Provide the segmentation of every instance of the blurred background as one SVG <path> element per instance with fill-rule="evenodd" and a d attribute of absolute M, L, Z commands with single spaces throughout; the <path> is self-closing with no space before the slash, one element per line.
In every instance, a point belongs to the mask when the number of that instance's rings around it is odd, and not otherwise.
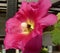
<path fill-rule="evenodd" d="M 16 51 L 12 49 L 12 50 L 10 50 L 6 52 L 3 45 L 3 41 L 5 36 L 5 23 L 7 19 L 8 19 L 11 17 L 15 14 L 15 12 L 17 12 L 19 7 L 20 7 L 21 3 L 22 0 L 0 0 L 0 53 L 9 53 L 10 52 L 10 53 L 19 53 L 19 50 L 17 50 Z M 60 0 L 51 0 L 52 3 L 52 6 L 48 12 L 53 13 L 53 14 L 57 14 L 58 12 L 60 12 Z M 51 42 L 51 39 L 50 36 L 43 37 L 43 47 L 45 45 L 45 48 L 47 45 L 50 45 L 48 43 L 45 44 L 45 42 L 49 42 L 50 41 Z M 53 53 L 60 53 L 59 51 L 60 51 L 60 50 L 59 50 L 60 48 L 57 47 L 53 45 L 51 43 L 52 47 L 50 48 L 53 50 L 51 53 L 53 52 Z M 47 37 L 47 39 L 50 38 L 48 41 L 44 41 L 46 37 Z M 31 1 L 31 0 L 27 0 L 27 1 Z M 37 1 L 37 0 L 34 0 L 34 1 Z M 52 49 L 53 48 L 53 49 Z M 16 52 L 17 51 L 17 52 Z"/>

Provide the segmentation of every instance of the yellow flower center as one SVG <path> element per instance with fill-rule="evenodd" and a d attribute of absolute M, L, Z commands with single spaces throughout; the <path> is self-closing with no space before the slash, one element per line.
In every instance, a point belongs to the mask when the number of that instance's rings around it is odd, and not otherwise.
<path fill-rule="evenodd" d="M 22 22 L 21 25 L 21 29 L 22 33 L 21 31 L 22 34 L 26 34 L 26 35 L 30 33 L 34 28 L 34 22 L 30 20 L 25 21 L 27 22 Z"/>

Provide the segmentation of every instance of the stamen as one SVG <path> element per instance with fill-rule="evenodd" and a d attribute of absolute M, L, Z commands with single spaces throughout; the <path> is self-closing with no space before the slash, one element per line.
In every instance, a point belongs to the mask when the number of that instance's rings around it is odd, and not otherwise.
<path fill-rule="evenodd" d="M 26 22 L 22 22 L 24 23 L 21 23 L 21 27 L 26 28 L 27 27 L 27 23 Z"/>
<path fill-rule="evenodd" d="M 27 28 L 31 28 L 31 25 L 27 24 Z"/>
<path fill-rule="evenodd" d="M 32 30 L 33 28 L 34 30 L 34 23 L 31 21 L 29 20 L 26 22 L 21 23 L 21 33 L 24 34 L 29 34 Z"/>

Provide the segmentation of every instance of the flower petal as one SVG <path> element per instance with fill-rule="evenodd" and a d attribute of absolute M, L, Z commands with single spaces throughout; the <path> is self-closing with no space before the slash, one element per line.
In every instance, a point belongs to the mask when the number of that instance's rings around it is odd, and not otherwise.
<path fill-rule="evenodd" d="M 25 21 L 27 17 L 27 16 L 21 8 L 14 16 L 13 18 L 16 18 L 21 21 Z"/>
<path fill-rule="evenodd" d="M 16 35 L 7 33 L 5 38 L 4 41 L 4 45 L 6 50 L 9 49 L 13 49 L 17 48 L 17 47 L 16 43 L 14 47 L 14 44 L 15 40 L 16 42 L 15 37 L 15 36 Z"/>
<path fill-rule="evenodd" d="M 40 52 L 42 45 L 42 36 L 39 35 L 35 36 L 35 37 L 30 39 L 26 44 L 24 48 L 25 49 L 21 51 L 23 51 L 23 53 L 35 53 L 33 52 L 37 53 L 41 53 Z"/>
<path fill-rule="evenodd" d="M 29 53 L 32 52 L 30 53 L 38 52 L 39 53 L 41 49 L 42 45 L 42 35 L 41 35 L 35 32 L 37 31 L 33 30 L 28 36 L 30 37 L 28 37 L 22 41 L 24 45 L 21 47 L 23 47 L 22 51 L 24 52 L 22 53 Z"/>
<path fill-rule="evenodd" d="M 21 26 L 20 28 L 21 21 L 17 20 L 19 19 L 14 18 L 10 18 L 6 23 L 6 36 L 4 42 L 5 48 L 8 49 L 13 49 L 11 48 L 16 49 L 22 49 L 24 46 L 23 42 L 22 44 L 23 40 L 25 40 L 28 35 L 21 34 L 20 32 L 21 28 L 20 30 Z M 25 42 L 24 42 L 25 44 L 27 43 Z M 29 36 L 29 38 L 30 38 L 30 37 Z M 8 43 L 9 43 L 9 44 L 8 45 Z"/>
<path fill-rule="evenodd" d="M 23 14 L 24 18 L 29 18 L 29 19 L 33 18 L 33 19 L 38 16 L 36 15 L 37 13 L 37 8 L 38 10 L 37 5 L 37 3 L 35 2 L 31 2 L 23 1 L 21 7 L 20 7 L 18 12 L 22 14 Z M 34 15 L 35 15 L 35 16 L 34 17 Z"/>
<path fill-rule="evenodd" d="M 39 0 L 39 16 L 42 17 L 46 15 L 47 12 L 48 14 L 48 11 L 52 4 L 51 4 L 50 0 Z"/>
<path fill-rule="evenodd" d="M 29 50 L 25 50 L 21 52 L 24 53 L 40 53 L 40 51 L 33 51 Z"/>
<path fill-rule="evenodd" d="M 20 7 L 18 12 L 23 15 L 23 19 L 27 19 L 30 18 L 28 19 L 32 18 L 34 13 L 33 12 L 31 6 L 28 2 L 25 1 L 23 2 L 22 3 L 21 7 Z M 32 14 L 31 15 L 31 13 L 32 13 Z"/>
<path fill-rule="evenodd" d="M 53 14 L 50 14 L 45 17 L 39 20 L 40 25 L 51 26 L 49 25 L 54 25 L 57 21 L 57 17 Z"/>
<path fill-rule="evenodd" d="M 50 8 L 51 6 L 51 1 L 49 0 L 39 0 L 40 2 L 40 8 L 46 9 L 45 10 Z"/>
<path fill-rule="evenodd" d="M 6 36 L 4 42 L 5 48 L 8 49 L 13 49 L 11 48 L 15 49 L 16 47 L 16 49 L 20 47 L 16 46 L 19 44 L 17 43 L 19 39 L 20 42 L 22 40 L 24 36 L 20 34 L 20 29 L 21 31 L 20 26 L 20 21 L 18 19 L 14 18 L 10 18 L 6 23 Z M 14 44 L 15 44 L 15 45 L 14 46 Z"/>
<path fill-rule="evenodd" d="M 31 8 L 28 2 L 24 1 L 23 0 L 21 7 L 19 8 L 19 12 L 21 12 L 21 9 L 24 13 L 24 14 L 28 16 L 28 14 L 31 9 Z"/>
<path fill-rule="evenodd" d="M 15 18 L 10 18 L 6 23 L 6 32 L 9 33 L 16 33 L 20 32 L 20 23 L 22 22 Z"/>
<path fill-rule="evenodd" d="M 22 45 L 21 47 L 22 44 L 21 42 L 25 37 L 26 36 L 19 34 L 13 34 L 7 33 L 5 38 L 4 41 L 4 45 L 6 50 L 9 49 L 21 49 Z"/>

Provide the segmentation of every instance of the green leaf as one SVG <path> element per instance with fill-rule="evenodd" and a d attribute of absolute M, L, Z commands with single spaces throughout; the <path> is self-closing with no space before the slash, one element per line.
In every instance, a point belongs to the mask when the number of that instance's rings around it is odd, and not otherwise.
<path fill-rule="evenodd" d="M 42 48 L 41 52 L 39 53 L 48 53 L 48 48 L 44 48 L 46 47 Z"/>
<path fill-rule="evenodd" d="M 60 29 L 60 21 L 59 21 L 55 24 L 55 28 Z"/>
<path fill-rule="evenodd" d="M 58 20 L 60 20 L 60 13 L 57 14 Z"/>
<path fill-rule="evenodd" d="M 54 30 L 54 26 L 49 26 L 44 29 L 44 33 L 50 31 Z"/>
<path fill-rule="evenodd" d="M 51 30 L 52 38 L 52 42 L 57 45 L 60 45 L 60 20 L 55 26 L 55 28 L 52 32 Z"/>

